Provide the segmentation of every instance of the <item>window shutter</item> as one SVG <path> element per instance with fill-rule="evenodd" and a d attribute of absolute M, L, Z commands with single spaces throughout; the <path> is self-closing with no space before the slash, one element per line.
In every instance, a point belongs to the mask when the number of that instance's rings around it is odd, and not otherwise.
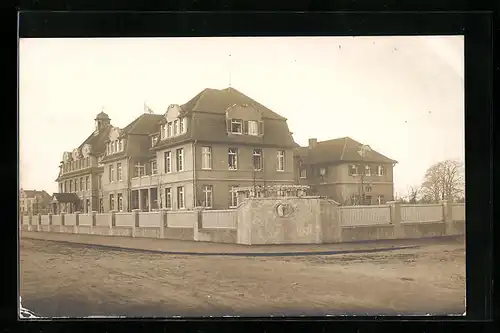
<path fill-rule="evenodd" d="M 230 119 L 226 119 L 226 128 L 228 133 L 231 133 L 231 121 Z"/>
<path fill-rule="evenodd" d="M 242 123 L 243 129 L 243 133 L 246 134 L 248 133 L 248 121 L 243 121 L 243 125 Z"/>
<path fill-rule="evenodd" d="M 262 121 L 259 121 L 259 125 L 258 134 L 260 135 L 264 135 L 264 126 Z"/>

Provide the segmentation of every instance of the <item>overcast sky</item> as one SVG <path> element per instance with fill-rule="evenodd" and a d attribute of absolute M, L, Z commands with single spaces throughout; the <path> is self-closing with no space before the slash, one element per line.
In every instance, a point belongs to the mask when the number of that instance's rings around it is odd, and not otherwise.
<path fill-rule="evenodd" d="M 349 136 L 398 161 L 394 171 L 396 192 L 404 196 L 408 186 L 420 183 L 427 168 L 434 163 L 447 159 L 464 159 L 464 45 L 462 36 L 436 36 L 428 37 L 215 38 L 85 39 L 20 39 L 19 72 L 19 127 L 20 185 L 26 189 L 44 189 L 51 193 L 57 191 L 56 177 L 63 152 L 75 149 L 94 129 L 94 119 L 103 107 L 115 126 L 124 127 L 142 113 L 145 101 L 156 113 L 164 113 L 169 104 L 183 104 L 205 88 L 223 89 L 231 86 L 287 118 L 296 142 L 305 146 L 311 137 L 323 140 Z"/>

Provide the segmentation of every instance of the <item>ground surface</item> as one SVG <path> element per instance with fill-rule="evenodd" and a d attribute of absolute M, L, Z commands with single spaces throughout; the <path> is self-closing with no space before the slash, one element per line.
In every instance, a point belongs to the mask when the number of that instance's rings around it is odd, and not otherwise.
<path fill-rule="evenodd" d="M 24 233 L 20 245 L 20 288 L 23 306 L 42 316 L 93 316 L 97 315 L 154 316 L 204 316 L 239 315 L 243 316 L 353 314 L 462 314 L 465 310 L 465 246 L 463 238 L 456 239 L 373 243 L 361 244 L 274 247 L 275 252 L 291 252 L 300 249 L 313 251 L 369 249 L 400 245 L 417 247 L 379 252 L 325 255 L 297 255 L 257 256 L 250 253 L 246 256 L 227 256 L 192 254 L 180 255 L 101 247 L 87 244 L 63 243 L 26 237 L 43 237 L 42 233 Z M 180 246 L 196 248 L 197 252 L 249 252 L 249 247 L 185 242 L 180 242 Z M 130 243 L 130 238 L 95 236 L 91 242 L 116 246 L 116 242 Z M 139 239 L 135 247 L 162 249 L 160 245 L 166 241 Z M 272 247 L 261 247 L 261 252 Z"/>

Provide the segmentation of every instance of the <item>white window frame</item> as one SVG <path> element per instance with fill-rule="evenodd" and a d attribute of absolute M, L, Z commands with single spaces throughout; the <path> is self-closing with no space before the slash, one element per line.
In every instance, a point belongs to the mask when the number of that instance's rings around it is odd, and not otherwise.
<path fill-rule="evenodd" d="M 173 122 L 173 136 L 175 136 L 179 135 L 179 120 L 177 119 L 176 118 Z"/>
<path fill-rule="evenodd" d="M 115 203 L 114 194 L 109 194 L 109 207 L 110 209 L 108 210 L 113 211 L 114 209 Z"/>
<path fill-rule="evenodd" d="M 203 146 L 201 151 L 202 155 L 202 164 L 201 168 L 204 170 L 211 170 L 212 168 L 212 147 L 208 146 Z"/>
<path fill-rule="evenodd" d="M 109 181 L 110 183 L 114 182 L 114 165 L 112 164 L 109 165 L 108 173 Z"/>
<path fill-rule="evenodd" d="M 365 173 L 365 176 L 371 176 L 371 167 L 369 165 L 365 165 L 365 171 L 364 169 Z"/>
<path fill-rule="evenodd" d="M 184 186 L 181 186 L 177 187 L 177 209 L 185 209 L 185 199 Z"/>
<path fill-rule="evenodd" d="M 165 207 L 168 209 L 172 209 L 172 189 L 171 187 L 167 187 L 166 189 L 165 187 Z"/>
<path fill-rule="evenodd" d="M 385 170 L 384 166 L 380 165 L 379 164 L 377 171 L 377 175 L 380 176 L 384 176 L 385 174 Z"/>
<path fill-rule="evenodd" d="M 228 170 L 238 170 L 238 149 L 236 148 L 228 148 Z M 234 156 L 234 167 L 231 167 L 230 162 L 230 156 Z"/>
<path fill-rule="evenodd" d="M 238 205 L 238 194 L 237 190 L 238 186 L 231 186 L 229 193 L 230 193 L 230 203 L 229 208 L 236 208 Z"/>
<path fill-rule="evenodd" d="M 155 147 L 154 146 L 158 141 L 158 136 L 155 135 L 151 137 L 151 147 Z"/>
<path fill-rule="evenodd" d="M 213 186 L 211 185 L 204 185 L 203 188 L 203 195 L 204 199 L 203 206 L 206 208 L 212 208 L 213 206 Z M 207 203 L 209 200 L 210 204 L 208 205 Z"/>
<path fill-rule="evenodd" d="M 177 149 L 176 150 L 176 170 L 177 172 L 181 172 L 184 171 L 184 148 L 179 148 Z"/>
<path fill-rule="evenodd" d="M 180 118 L 179 123 L 179 134 L 182 134 L 186 132 L 186 118 L 182 117 L 184 118 Z"/>
<path fill-rule="evenodd" d="M 232 134 L 242 134 L 243 132 L 243 120 L 239 119 L 231 119 L 230 128 Z M 234 131 L 233 125 L 239 125 L 239 131 Z"/>
<path fill-rule="evenodd" d="M 276 170 L 279 172 L 284 172 L 285 170 L 285 151 L 283 150 L 278 150 L 277 153 L 277 166 Z M 281 162 L 281 166 L 280 164 Z"/>
<path fill-rule="evenodd" d="M 150 160 L 151 174 L 154 175 L 158 174 L 157 162 L 156 159 L 151 161 Z M 153 167 L 154 165 L 154 169 Z"/>
<path fill-rule="evenodd" d="M 354 164 L 349 164 L 348 167 L 348 174 L 351 176 L 358 176 L 358 166 Z M 354 169 L 354 172 L 352 173 L 351 174 L 351 169 Z"/>
<path fill-rule="evenodd" d="M 122 212 L 123 210 L 123 197 L 122 193 L 118 193 L 117 196 L 117 211 L 118 211 Z"/>
<path fill-rule="evenodd" d="M 123 177 L 122 176 L 122 168 L 121 163 L 117 163 L 117 181 L 122 181 Z"/>
<path fill-rule="evenodd" d="M 145 166 L 143 163 L 137 162 L 134 165 L 134 173 L 136 173 L 135 177 L 133 178 L 140 178 L 146 176 L 146 173 Z"/>
<path fill-rule="evenodd" d="M 172 152 L 170 151 L 168 151 L 164 153 L 164 157 L 165 169 L 164 167 L 165 173 L 172 173 Z"/>
<path fill-rule="evenodd" d="M 253 149 L 252 156 L 253 171 L 261 171 L 263 168 L 263 154 L 262 149 L 256 148 L 258 149 Z M 255 165 L 255 158 L 258 157 L 259 157 L 259 168 L 256 168 Z"/>
<path fill-rule="evenodd" d="M 247 129 L 248 135 L 258 136 L 259 134 L 259 123 L 256 121 L 251 120 L 249 121 L 248 122 L 248 127 Z"/>
<path fill-rule="evenodd" d="M 167 137 L 172 137 L 173 135 L 173 129 L 172 122 L 168 122 L 166 126 L 167 126 Z"/>

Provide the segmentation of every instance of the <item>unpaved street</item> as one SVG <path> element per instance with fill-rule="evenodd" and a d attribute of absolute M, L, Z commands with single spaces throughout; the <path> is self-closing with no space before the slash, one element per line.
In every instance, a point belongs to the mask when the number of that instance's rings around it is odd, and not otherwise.
<path fill-rule="evenodd" d="M 109 315 L 144 316 L 204 316 L 239 315 L 243 316 L 353 314 L 388 314 L 463 313 L 465 309 L 465 246 L 463 238 L 422 243 L 418 248 L 381 252 L 332 255 L 259 257 L 154 254 L 145 252 L 101 248 L 90 245 L 63 243 L 23 238 L 20 245 L 21 271 L 21 294 L 24 306 L 44 316 L 76 316 Z"/>

